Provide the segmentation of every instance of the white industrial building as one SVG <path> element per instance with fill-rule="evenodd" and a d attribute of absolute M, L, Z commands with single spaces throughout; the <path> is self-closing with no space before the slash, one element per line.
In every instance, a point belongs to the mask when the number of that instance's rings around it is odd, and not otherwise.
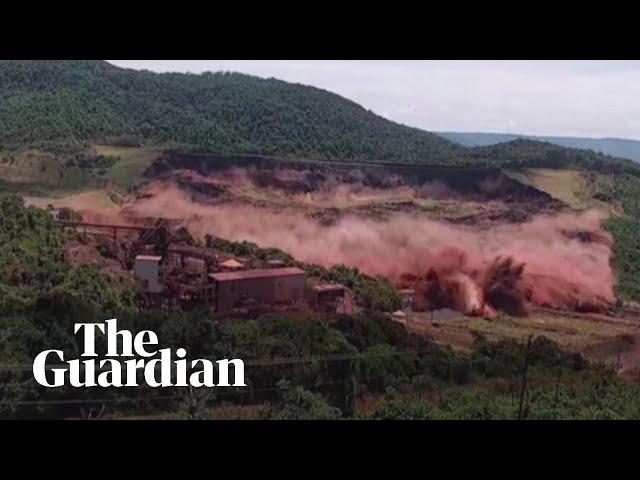
<path fill-rule="evenodd" d="M 135 259 L 134 274 L 136 281 L 141 283 L 146 292 L 153 293 L 160 293 L 162 290 L 162 284 L 160 280 L 160 262 L 163 257 L 148 255 L 138 255 Z"/>

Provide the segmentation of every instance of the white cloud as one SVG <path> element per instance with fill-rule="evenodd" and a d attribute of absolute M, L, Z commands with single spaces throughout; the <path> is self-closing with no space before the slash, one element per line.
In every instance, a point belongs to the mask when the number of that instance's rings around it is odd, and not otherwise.
<path fill-rule="evenodd" d="M 523 133 L 543 135 L 570 135 L 596 137 L 640 138 L 640 62 L 602 61 L 302 61 L 161 60 L 112 60 L 115 65 L 131 68 L 143 68 L 155 71 L 237 71 L 263 77 L 273 77 L 326 89 L 350 99 L 379 114 L 398 122 L 428 130 L 482 131 Z"/>

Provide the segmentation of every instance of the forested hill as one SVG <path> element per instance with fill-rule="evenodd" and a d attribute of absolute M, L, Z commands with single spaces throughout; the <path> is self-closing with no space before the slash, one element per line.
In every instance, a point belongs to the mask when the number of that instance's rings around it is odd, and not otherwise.
<path fill-rule="evenodd" d="M 250 153 L 328 159 L 362 159 L 421 162 L 426 158 L 452 154 L 462 148 L 436 135 L 393 123 L 340 96 L 316 88 L 234 73 L 178 74 L 160 74 L 119 68 L 102 61 L 0 61 L 0 144 L 7 146 L 54 144 L 61 142 L 137 142 L 164 145 L 187 145 L 222 153 Z"/>
<path fill-rule="evenodd" d="M 0 149 L 77 147 L 89 143 L 157 145 L 167 148 L 184 148 L 226 154 L 257 154 L 290 158 L 331 161 L 357 161 L 437 165 L 548 166 L 581 166 L 602 165 L 627 170 L 638 168 L 607 156 L 588 151 L 563 148 L 540 142 L 506 144 L 482 149 L 466 148 L 432 133 L 401 125 L 385 119 L 347 99 L 317 88 L 234 73 L 176 74 L 123 69 L 102 61 L 0 61 Z"/>
<path fill-rule="evenodd" d="M 527 139 L 550 143 L 569 148 L 588 149 L 617 157 L 630 159 L 640 163 L 640 141 L 627 139 L 615 138 L 558 137 L 556 136 L 538 136 L 514 134 L 486 133 L 456 132 L 437 132 L 437 134 L 447 139 L 466 147 L 487 146 L 503 143 L 511 142 L 517 139 Z"/>

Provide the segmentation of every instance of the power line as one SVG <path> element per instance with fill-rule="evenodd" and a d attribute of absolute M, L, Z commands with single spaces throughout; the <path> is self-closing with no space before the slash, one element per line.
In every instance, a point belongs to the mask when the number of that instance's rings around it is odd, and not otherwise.
<path fill-rule="evenodd" d="M 122 397 L 116 398 L 79 399 L 43 400 L 21 400 L 9 403 L 15 406 L 63 405 L 85 405 L 103 403 L 143 403 L 151 401 L 168 400 L 180 400 L 185 398 L 185 395 L 169 395 L 167 396 L 162 396 L 143 398 Z M 310 384 L 305 384 L 299 385 L 306 387 L 319 387 L 332 385 L 343 384 L 345 380 Z M 264 387 L 250 390 L 254 393 L 258 393 L 278 391 L 279 387 Z M 223 395 L 237 395 L 245 392 L 224 391 L 216 392 L 216 396 Z"/>
<path fill-rule="evenodd" d="M 245 366 L 270 366 L 290 364 L 294 364 L 348 360 L 352 360 L 392 356 L 397 356 L 424 353 L 429 349 L 405 349 L 403 350 L 397 350 L 393 352 L 377 353 L 334 354 L 316 356 L 298 357 L 283 357 L 271 359 L 254 359 L 243 361 Z M 0 364 L 0 371 L 31 371 L 33 365 L 23 364 Z M 69 368 L 64 364 L 57 364 L 55 365 L 48 365 L 48 368 Z M 80 369 L 84 369 L 84 365 L 80 364 Z"/>
<path fill-rule="evenodd" d="M 326 362 L 352 360 L 361 360 L 369 358 L 374 358 L 415 354 L 426 352 L 426 349 L 405 349 L 392 352 L 377 353 L 334 354 L 303 357 L 283 357 L 271 359 L 255 359 L 244 361 L 245 366 L 270 366 L 300 364 L 318 362 Z M 15 406 L 64 405 L 83 405 L 105 403 L 133 403 L 149 401 L 172 400 L 184 399 L 184 395 L 171 395 L 147 398 L 133 398 L 129 397 L 94 399 L 72 399 L 50 400 L 24 400 L 9 403 Z M 23 364 L 0 364 L 0 371 L 21 372 L 32 372 L 32 366 Z M 317 387 L 340 384 L 344 383 L 344 379 L 337 381 L 301 385 Z M 250 389 L 254 393 L 261 392 L 278 391 L 277 387 Z M 245 393 L 238 391 L 217 391 L 216 395 L 237 395 Z M 67 365 L 49 365 L 48 368 L 67 368 Z M 79 368 L 84 369 L 82 363 Z M 161 367 L 157 364 L 156 369 Z"/>

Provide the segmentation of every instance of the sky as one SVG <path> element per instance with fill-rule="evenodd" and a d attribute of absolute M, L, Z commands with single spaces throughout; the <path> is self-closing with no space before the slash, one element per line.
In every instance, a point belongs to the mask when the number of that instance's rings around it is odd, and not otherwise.
<path fill-rule="evenodd" d="M 114 64 L 122 67 L 163 72 L 235 71 L 267 78 L 271 77 L 326 89 L 350 99 L 386 118 L 410 126 L 432 131 L 487 132 L 537 135 L 628 138 L 640 140 L 640 61 L 411 61 L 379 60 L 356 61 L 306 60 L 109 60 Z"/>

